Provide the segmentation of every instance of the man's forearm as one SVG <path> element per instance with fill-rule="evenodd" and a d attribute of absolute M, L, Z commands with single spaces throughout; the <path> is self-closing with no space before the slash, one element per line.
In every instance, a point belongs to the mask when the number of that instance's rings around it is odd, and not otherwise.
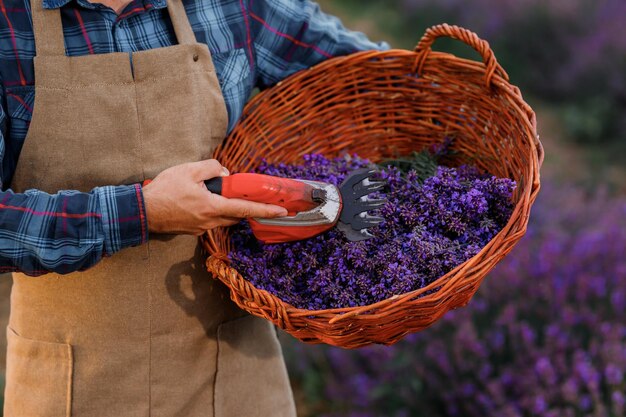
<path fill-rule="evenodd" d="M 97 188 L 88 193 L 65 191 L 52 195 L 35 190 L 30 190 L 23 194 L 16 194 L 11 191 L 0 192 L 0 272 L 20 271 L 32 275 L 41 275 L 49 272 L 66 273 L 87 269 L 97 263 L 104 256 L 109 256 L 124 248 L 144 243 L 149 238 L 141 188 L 138 184 L 128 186 L 104 187 Z"/>

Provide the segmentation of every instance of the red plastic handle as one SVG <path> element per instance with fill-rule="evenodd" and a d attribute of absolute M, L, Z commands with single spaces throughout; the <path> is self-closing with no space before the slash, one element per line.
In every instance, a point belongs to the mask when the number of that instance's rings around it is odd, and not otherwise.
<path fill-rule="evenodd" d="M 297 180 L 260 174 L 248 173 L 240 173 L 222 177 L 222 186 L 221 195 L 228 198 L 239 198 L 251 201 L 277 205 L 284 207 L 288 210 L 289 215 L 294 215 L 298 212 L 310 210 L 319 204 L 313 200 L 313 186 Z"/>

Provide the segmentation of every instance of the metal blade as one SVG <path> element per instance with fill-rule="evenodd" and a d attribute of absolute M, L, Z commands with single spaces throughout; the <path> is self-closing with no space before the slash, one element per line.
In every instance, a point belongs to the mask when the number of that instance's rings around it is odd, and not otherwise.
<path fill-rule="evenodd" d="M 381 223 L 384 219 L 378 216 L 372 216 L 365 213 L 365 216 L 357 215 L 352 219 L 349 223 L 353 229 L 357 230 L 366 229 L 377 225 Z"/>
<path fill-rule="evenodd" d="M 368 211 L 375 210 L 383 206 L 386 202 L 386 200 L 382 199 L 368 199 L 364 200 L 360 200 L 354 203 L 355 207 L 359 207 L 359 211 Z"/>
<path fill-rule="evenodd" d="M 352 195 L 356 198 L 359 198 L 365 196 L 381 189 L 385 186 L 385 183 L 380 181 L 369 181 L 369 178 L 366 178 L 360 182 L 353 187 Z"/>
<path fill-rule="evenodd" d="M 336 227 L 343 232 L 347 239 L 351 241 L 359 241 L 368 239 L 372 237 L 372 235 L 368 233 L 366 229 L 360 230 L 356 230 L 351 227 L 352 226 L 342 222 L 338 222 Z"/>
<path fill-rule="evenodd" d="M 341 195 L 343 206 L 338 225 L 338 228 L 343 231 L 347 238 L 352 241 L 359 240 L 363 240 L 373 236 L 366 230 L 379 224 L 384 220 L 382 217 L 370 214 L 367 212 L 376 210 L 387 202 L 383 199 L 369 199 L 369 194 L 373 193 L 383 188 L 386 184 L 382 181 L 372 181 L 371 179 L 376 171 L 369 169 L 363 169 L 352 172 L 339 187 Z"/>

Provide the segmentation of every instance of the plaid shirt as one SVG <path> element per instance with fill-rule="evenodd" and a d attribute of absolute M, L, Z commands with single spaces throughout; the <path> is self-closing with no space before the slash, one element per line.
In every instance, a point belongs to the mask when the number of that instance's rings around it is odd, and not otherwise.
<path fill-rule="evenodd" d="M 34 75 L 33 60 L 35 49 L 29 0 L 0 0 L 0 104 L 0 272 L 18 270 L 35 276 L 51 271 L 65 273 L 90 268 L 104 256 L 108 256 L 126 247 L 142 244 L 148 239 L 145 211 L 140 185 L 114 185 L 95 188 L 90 192 L 62 191 L 53 195 L 34 190 L 18 195 L 8 189 L 34 108 Z M 240 117 L 243 107 L 253 88 L 269 86 L 295 72 L 313 65 L 327 58 L 360 50 L 384 48 L 385 44 L 370 43 L 363 34 L 347 31 L 337 19 L 321 12 L 316 4 L 306 0 L 183 0 L 197 40 L 208 45 L 212 55 L 229 114 L 229 132 Z M 134 0 L 118 15 L 110 8 L 83 0 L 42 0 L 45 8 L 61 8 L 67 55 L 72 56 L 125 51 L 129 52 L 169 46 L 176 43 L 164 0 Z"/>

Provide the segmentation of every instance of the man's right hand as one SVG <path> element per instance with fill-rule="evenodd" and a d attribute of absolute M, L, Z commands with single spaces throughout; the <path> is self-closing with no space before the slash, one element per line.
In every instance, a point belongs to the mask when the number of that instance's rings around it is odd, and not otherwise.
<path fill-rule="evenodd" d="M 205 180 L 215 177 L 228 175 L 228 170 L 221 165 L 217 160 L 212 159 L 197 162 L 178 165 L 165 170 L 156 176 L 153 181 L 143 187 L 143 195 L 146 208 L 149 231 L 155 233 L 165 233 L 201 235 L 208 230 L 220 226 L 227 226 L 232 225 L 247 217 L 273 218 L 287 215 L 287 210 L 283 207 L 237 199 L 229 199 L 208 191 L 204 183 Z"/>

